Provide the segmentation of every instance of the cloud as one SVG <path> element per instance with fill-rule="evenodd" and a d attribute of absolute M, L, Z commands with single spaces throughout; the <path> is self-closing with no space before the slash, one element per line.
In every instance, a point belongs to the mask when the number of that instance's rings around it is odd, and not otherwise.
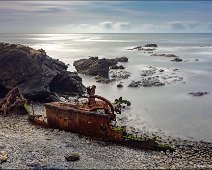
<path fill-rule="evenodd" d="M 43 13 L 61 13 L 65 11 L 65 9 L 59 7 L 53 6 L 48 6 L 50 7 L 46 7 L 42 9 L 36 11 L 36 12 Z"/>
<path fill-rule="evenodd" d="M 175 21 L 173 22 L 169 22 L 169 26 L 170 25 L 172 29 L 177 30 L 182 30 L 186 28 L 186 27 L 183 22 L 179 21 Z"/>
<path fill-rule="evenodd" d="M 117 24 L 116 22 L 114 26 L 119 29 L 122 30 L 129 30 L 131 27 L 130 23 L 126 22 L 117 22 Z"/>
<path fill-rule="evenodd" d="M 188 28 L 193 29 L 199 26 L 200 25 L 199 22 L 193 20 L 189 20 L 187 21 L 177 21 L 169 22 L 168 24 L 172 29 L 177 30 L 181 30 L 190 29 Z"/>
<path fill-rule="evenodd" d="M 209 22 L 206 24 L 209 29 L 212 29 L 212 22 Z"/>
<path fill-rule="evenodd" d="M 103 21 L 105 22 L 100 22 L 100 23 L 99 25 L 105 29 L 108 30 L 129 30 L 131 27 L 130 23 L 126 22 L 117 22 L 107 21 Z"/>
<path fill-rule="evenodd" d="M 106 29 L 112 29 L 114 25 L 114 23 L 110 21 L 103 21 L 105 22 L 101 22 L 100 25 L 101 26 Z"/>
<path fill-rule="evenodd" d="M 119 33 L 152 32 L 211 32 L 212 28 L 211 19 L 212 2 L 203 3 L 200 8 L 196 2 L 177 2 L 173 5 L 174 2 L 170 3 L 165 1 L 156 3 L 151 1 L 106 1 L 30 1 L 15 1 L 11 3 L 0 0 L 0 33 L 20 33 L 68 33 Z"/>

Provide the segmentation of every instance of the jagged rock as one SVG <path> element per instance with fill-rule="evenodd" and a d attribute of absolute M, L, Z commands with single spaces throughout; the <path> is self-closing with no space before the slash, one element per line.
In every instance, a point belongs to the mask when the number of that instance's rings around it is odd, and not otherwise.
<path fill-rule="evenodd" d="M 140 81 L 133 81 L 127 86 L 130 87 L 137 87 L 141 86 L 146 87 L 158 86 L 162 86 L 166 84 L 165 83 L 160 81 L 160 80 L 154 77 L 148 77 L 148 79 L 143 79 Z"/>
<path fill-rule="evenodd" d="M 125 57 L 119 57 L 115 59 L 119 62 L 128 62 L 128 58 L 124 56 Z"/>
<path fill-rule="evenodd" d="M 170 61 L 173 61 L 178 62 L 182 62 L 183 60 L 181 58 L 177 57 L 174 59 Z"/>
<path fill-rule="evenodd" d="M 73 65 L 74 65 L 77 71 L 78 72 L 84 74 L 93 76 L 97 76 L 98 75 L 102 77 L 107 78 L 109 77 L 109 67 L 117 64 L 118 63 L 116 59 L 100 59 L 97 57 L 91 57 L 88 59 L 82 59 L 75 61 Z"/>
<path fill-rule="evenodd" d="M 127 86 L 130 87 L 137 87 L 141 86 L 141 81 L 133 81 Z"/>
<path fill-rule="evenodd" d="M 67 71 L 67 66 L 62 62 L 58 60 L 50 58 L 43 49 L 37 50 L 24 45 L 4 43 L 0 43 L 0 92 L 6 93 L 13 88 L 17 86 L 19 88 L 26 98 L 36 101 L 44 101 L 50 96 L 52 92 L 61 93 L 83 93 L 85 89 L 84 85 L 82 83 L 82 79 L 76 73 Z"/>
<path fill-rule="evenodd" d="M 112 72 L 112 73 L 111 77 L 116 80 L 127 79 L 130 75 L 131 77 L 131 73 L 127 71 L 120 71 L 116 72 Z"/>
<path fill-rule="evenodd" d="M 157 44 L 147 44 L 145 45 L 143 46 L 145 47 L 157 47 Z"/>
<path fill-rule="evenodd" d="M 113 80 L 108 79 L 110 78 L 105 78 L 98 75 L 96 77 L 95 75 L 96 82 L 100 83 L 104 83 L 107 84 L 113 81 Z"/>
<path fill-rule="evenodd" d="M 109 68 L 111 69 L 125 69 L 125 67 L 121 65 L 117 66 L 119 65 L 114 65 Z"/>
<path fill-rule="evenodd" d="M 133 50 L 137 50 L 135 49 L 139 50 L 142 50 L 144 48 L 142 46 L 138 46 L 133 48 L 131 49 Z"/>
<path fill-rule="evenodd" d="M 179 57 L 173 54 L 159 54 L 155 53 L 150 56 L 161 56 L 171 58 L 177 58 Z"/>
<path fill-rule="evenodd" d="M 201 96 L 206 95 L 210 92 L 192 92 L 188 94 L 195 96 Z"/>

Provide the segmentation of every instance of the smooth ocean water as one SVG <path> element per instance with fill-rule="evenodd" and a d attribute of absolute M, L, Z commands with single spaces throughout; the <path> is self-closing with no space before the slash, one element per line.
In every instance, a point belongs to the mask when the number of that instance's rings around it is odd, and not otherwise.
<path fill-rule="evenodd" d="M 129 62 L 123 64 L 132 75 L 129 79 L 123 81 L 124 88 L 118 90 L 116 86 L 118 82 L 111 84 L 102 84 L 96 83 L 93 77 L 81 75 L 86 86 L 96 84 L 97 86 L 97 94 L 104 96 L 112 101 L 121 96 L 131 101 L 133 105 L 124 112 L 126 119 L 128 125 L 143 131 L 153 131 L 151 132 L 161 131 L 168 135 L 198 140 L 212 141 L 212 50 L 212 34 L 0 34 L 1 42 L 17 43 L 27 45 L 33 48 L 37 49 L 41 48 L 45 49 L 48 55 L 53 58 L 59 59 L 70 65 L 68 69 L 71 71 L 76 71 L 72 65 L 74 60 L 90 56 L 96 56 L 110 58 L 125 56 L 129 58 Z M 141 69 L 148 65 L 152 65 L 161 68 L 179 68 L 178 74 L 184 77 L 183 81 L 161 87 L 139 88 L 131 88 L 126 86 L 133 80 L 140 80 Z M 148 43 L 156 43 L 158 46 L 157 53 L 172 53 L 178 55 L 189 62 L 175 63 L 161 57 L 150 56 L 139 51 L 128 51 L 124 49 L 140 45 L 144 45 Z M 201 97 L 195 97 L 188 95 L 188 92 L 205 91 L 210 92 L 209 94 Z M 199 62 L 195 62 L 194 59 L 199 59 Z"/>

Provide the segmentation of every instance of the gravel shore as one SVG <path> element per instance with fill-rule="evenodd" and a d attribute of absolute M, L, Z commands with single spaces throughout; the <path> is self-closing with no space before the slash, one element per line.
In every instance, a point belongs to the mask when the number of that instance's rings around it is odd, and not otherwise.
<path fill-rule="evenodd" d="M 32 168 L 39 169 L 94 169 L 139 169 L 156 168 L 165 169 L 169 168 L 173 169 L 186 168 L 212 168 L 212 143 L 182 140 L 183 139 L 175 138 L 169 139 L 169 141 L 176 150 L 174 153 L 169 153 L 150 151 L 144 151 L 114 144 L 110 144 L 93 140 L 87 137 L 72 133 L 58 130 L 59 129 L 47 129 L 35 126 L 30 124 L 27 119 L 27 115 L 18 115 L 14 114 L 6 117 L 0 116 L 0 151 L 5 151 L 8 155 L 8 160 L 0 165 L 0 169 L 28 169 Z M 73 162 L 68 162 L 65 158 L 66 155 L 73 153 L 80 153 L 80 160 Z"/>

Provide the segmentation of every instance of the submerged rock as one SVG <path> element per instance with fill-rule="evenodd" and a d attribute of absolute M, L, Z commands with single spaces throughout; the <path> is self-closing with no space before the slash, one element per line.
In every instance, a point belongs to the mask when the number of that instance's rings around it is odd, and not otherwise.
<path fill-rule="evenodd" d="M 27 98 L 34 101 L 44 101 L 55 92 L 58 93 L 69 93 L 67 94 L 76 93 L 83 93 L 85 89 L 84 85 L 82 84 L 82 80 L 77 73 L 67 71 L 67 66 L 62 62 L 58 60 L 50 58 L 43 49 L 37 50 L 24 45 L 4 43 L 0 43 L 0 92 L 7 92 L 13 88 L 17 86 L 21 91 L 24 95 Z"/>
<path fill-rule="evenodd" d="M 181 58 L 177 57 L 174 59 L 170 61 L 173 61 L 178 62 L 182 62 L 183 60 Z"/>
<path fill-rule="evenodd" d="M 210 92 L 190 92 L 192 93 L 187 93 L 194 96 L 201 96 L 206 95 Z"/>
<path fill-rule="evenodd" d="M 93 76 L 97 76 L 98 75 L 102 77 L 107 78 L 109 77 L 109 67 L 112 66 L 116 65 L 118 63 L 116 59 L 100 59 L 97 57 L 91 57 L 88 59 L 81 59 L 74 62 L 73 64 L 78 72 L 84 74 Z"/>
<path fill-rule="evenodd" d="M 174 54 L 162 54 L 164 53 L 160 54 L 161 53 L 157 54 L 159 53 L 155 53 L 150 56 L 159 56 L 171 58 L 177 58 L 179 57 Z"/>

